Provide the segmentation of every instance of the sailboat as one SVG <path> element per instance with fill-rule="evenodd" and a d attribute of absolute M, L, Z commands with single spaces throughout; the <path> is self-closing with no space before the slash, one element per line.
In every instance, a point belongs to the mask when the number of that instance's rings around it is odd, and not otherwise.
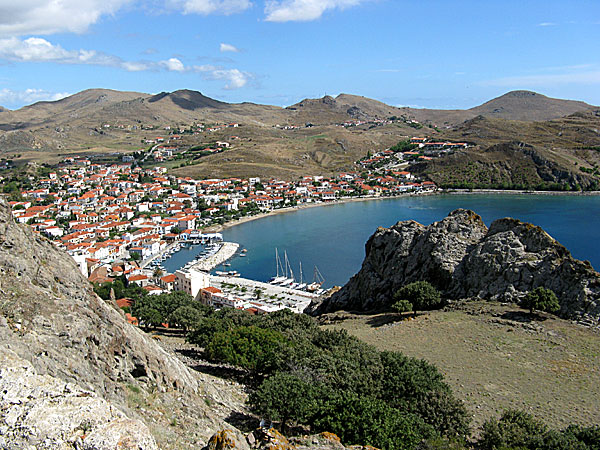
<path fill-rule="evenodd" d="M 271 279 L 270 282 L 272 284 L 279 284 L 286 280 L 288 276 L 283 276 L 284 271 L 283 268 L 281 261 L 278 254 L 278 250 L 279 249 L 275 248 L 276 264 L 276 276 Z M 281 267 L 281 272 L 280 270 Z"/>
<path fill-rule="evenodd" d="M 294 275 L 290 264 L 287 255 L 287 251 L 284 251 L 284 259 L 285 275 L 285 279 L 279 283 L 282 286 L 286 286 L 290 285 L 295 282 Z"/>
<path fill-rule="evenodd" d="M 314 267 L 314 271 L 313 282 L 307 286 L 306 290 L 310 292 L 316 292 L 322 289 L 321 288 L 321 287 L 324 282 L 324 278 L 318 269 L 316 265 Z"/>
<path fill-rule="evenodd" d="M 303 280 L 302 264 L 300 260 L 299 264 L 300 268 L 300 273 L 299 282 L 296 284 L 295 289 L 302 290 L 304 290 L 307 286 L 307 285 Z"/>

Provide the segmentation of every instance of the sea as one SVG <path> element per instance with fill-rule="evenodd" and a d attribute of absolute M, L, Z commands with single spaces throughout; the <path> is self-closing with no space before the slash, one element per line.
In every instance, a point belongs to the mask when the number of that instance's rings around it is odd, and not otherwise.
<path fill-rule="evenodd" d="M 227 228 L 222 232 L 224 240 L 240 243 L 240 249 L 246 249 L 245 256 L 237 255 L 228 262 L 232 265 L 215 269 L 240 271 L 242 277 L 263 281 L 267 281 L 277 274 L 276 252 L 284 265 L 286 256 L 296 279 L 311 282 L 315 279 L 315 266 L 324 279 L 323 287 L 342 286 L 360 269 L 365 253 L 365 243 L 379 226 L 388 227 L 400 221 L 413 220 L 425 225 L 441 220 L 456 208 L 471 209 L 481 216 L 488 227 L 496 218 L 513 217 L 539 226 L 570 250 L 574 258 L 590 261 L 594 268 L 600 268 L 600 196 L 594 195 L 495 194 L 450 194 L 402 197 L 333 204 L 274 215 Z M 162 265 L 171 273 L 193 258 L 201 249 L 197 247 L 179 252 Z"/>

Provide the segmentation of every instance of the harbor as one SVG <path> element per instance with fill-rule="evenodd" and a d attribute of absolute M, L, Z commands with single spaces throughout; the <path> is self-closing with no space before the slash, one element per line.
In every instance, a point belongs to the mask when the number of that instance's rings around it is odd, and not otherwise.
<path fill-rule="evenodd" d="M 246 306 L 246 309 L 254 307 L 262 312 L 270 312 L 281 309 L 287 308 L 295 312 L 300 313 L 318 296 L 317 294 L 249 279 L 239 277 L 223 276 L 210 276 L 210 284 L 218 289 L 226 296 L 233 296 L 240 301 L 240 307 Z"/>
<path fill-rule="evenodd" d="M 222 242 L 224 243 L 215 244 L 217 247 L 216 252 L 207 254 L 206 256 L 191 264 L 190 265 L 193 269 L 208 272 L 222 264 L 235 255 L 239 247 L 239 244 L 231 242 Z"/>

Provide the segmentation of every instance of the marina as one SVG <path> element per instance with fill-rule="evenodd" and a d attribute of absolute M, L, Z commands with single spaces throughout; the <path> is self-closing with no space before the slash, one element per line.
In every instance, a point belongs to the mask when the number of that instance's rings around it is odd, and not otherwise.
<path fill-rule="evenodd" d="M 228 276 L 210 276 L 211 285 L 216 287 L 225 293 L 235 296 L 243 301 L 247 302 L 248 306 L 258 308 L 263 308 L 263 311 L 268 312 L 284 308 L 288 308 L 295 312 L 300 313 L 307 307 L 314 298 L 318 297 L 317 293 L 312 293 L 284 286 L 271 284 L 245 278 L 241 278 Z"/>

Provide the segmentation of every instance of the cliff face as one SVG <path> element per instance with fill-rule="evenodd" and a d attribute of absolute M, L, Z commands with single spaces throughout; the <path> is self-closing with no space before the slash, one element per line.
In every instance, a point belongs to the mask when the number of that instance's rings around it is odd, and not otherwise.
<path fill-rule="evenodd" d="M 401 222 L 389 228 L 379 228 L 366 244 L 366 255 L 361 269 L 342 289 L 320 303 L 312 304 L 308 312 L 318 314 L 342 309 L 364 311 L 387 307 L 393 302 L 393 293 L 402 286 L 413 281 L 427 280 L 440 289 L 446 297 L 454 299 L 473 297 L 504 301 L 518 301 L 526 292 L 540 286 L 552 289 L 560 299 L 562 316 L 596 324 L 600 318 L 600 276 L 589 263 L 575 260 L 567 249 L 538 227 L 509 218 L 496 220 L 488 229 L 476 213 L 460 209 L 450 213 L 448 217 L 427 227 L 413 221 Z"/>
<path fill-rule="evenodd" d="M 88 435 L 78 448 L 88 448 L 82 444 L 109 438 L 110 432 L 118 435 L 115 442 L 130 442 L 132 448 L 155 449 L 154 436 L 162 448 L 176 448 L 183 443 L 187 446 L 202 446 L 215 431 L 227 425 L 222 421 L 231 411 L 227 405 L 230 400 L 209 377 L 191 371 L 150 337 L 128 324 L 119 309 L 96 296 L 90 284 L 80 273 L 71 257 L 55 248 L 49 241 L 34 234 L 28 227 L 16 224 L 7 205 L 0 199 L 0 399 L 0 448 L 3 441 L 11 448 L 21 448 L 49 439 L 52 444 L 49 448 L 71 448 L 68 440 L 83 434 Z M 49 436 L 46 432 L 59 423 L 65 425 L 58 428 Z M 108 445 L 89 448 L 118 448 Z M 103 427 L 108 434 L 98 432 Z"/>

